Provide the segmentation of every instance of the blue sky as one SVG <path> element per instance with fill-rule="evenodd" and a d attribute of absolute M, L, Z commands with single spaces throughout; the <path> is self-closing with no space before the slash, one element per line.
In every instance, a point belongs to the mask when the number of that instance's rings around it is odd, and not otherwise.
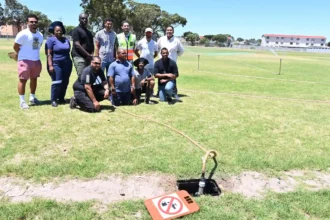
<path fill-rule="evenodd" d="M 180 35 L 186 31 L 190 31 L 198 33 L 199 35 L 225 33 L 231 34 L 235 37 L 252 38 L 260 38 L 263 33 L 284 34 L 317 35 L 326 36 L 330 42 L 330 29 L 327 25 L 330 18 L 330 14 L 328 11 L 330 7 L 330 1 L 322 0 L 313 1 L 301 0 L 278 0 L 274 1 L 256 0 L 237 0 L 233 1 L 213 0 L 204 0 L 200 1 L 194 0 L 136 0 L 139 2 L 158 4 L 162 9 L 172 13 L 177 13 L 186 18 L 188 22 L 186 26 L 176 28 L 175 35 Z M 23 4 L 27 5 L 30 9 L 40 11 L 47 15 L 52 20 L 57 20 L 61 18 L 65 25 L 78 25 L 78 16 L 82 9 L 79 5 L 82 0 L 18 0 Z M 3 6 L 4 0 L 0 0 Z"/>

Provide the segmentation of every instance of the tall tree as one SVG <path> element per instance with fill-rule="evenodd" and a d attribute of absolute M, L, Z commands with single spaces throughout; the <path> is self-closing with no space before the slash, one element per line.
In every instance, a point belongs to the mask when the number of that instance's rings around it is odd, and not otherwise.
<path fill-rule="evenodd" d="M 5 16 L 4 13 L 4 9 L 1 4 L 0 2 L 0 25 L 4 25 L 6 22 Z"/>
<path fill-rule="evenodd" d="M 198 41 L 200 39 L 198 34 L 197 33 L 193 33 L 191 32 L 187 34 L 185 38 L 187 42 L 188 41 L 191 42 L 192 46 L 194 46 L 196 41 Z"/>
<path fill-rule="evenodd" d="M 225 43 L 227 40 L 227 36 L 223 34 L 218 34 L 214 36 L 213 36 L 212 40 L 218 41 L 216 42 L 218 43 Z"/>
<path fill-rule="evenodd" d="M 80 6 L 83 8 L 83 12 L 89 15 L 89 19 L 90 25 L 95 31 L 99 30 L 103 27 L 103 23 L 104 19 L 108 18 L 112 18 L 114 21 L 113 23 L 115 32 L 116 31 L 120 31 L 121 23 L 125 20 L 127 19 L 127 9 L 125 4 L 125 0 L 82 0 Z M 78 22 L 78 14 L 77 16 L 77 24 Z"/>
<path fill-rule="evenodd" d="M 238 42 L 243 42 L 245 40 L 243 38 L 239 37 L 237 39 Z"/>
<path fill-rule="evenodd" d="M 183 28 L 187 23 L 187 22 L 186 18 L 183 17 L 176 13 L 175 14 L 171 14 L 163 10 L 160 17 L 157 21 L 156 26 L 156 31 L 158 32 L 162 32 L 165 36 L 166 31 L 166 27 L 171 26 L 172 26 L 175 28 L 181 25 Z"/>
<path fill-rule="evenodd" d="M 183 34 L 183 38 L 186 38 L 188 35 L 194 33 L 189 31 L 188 32 L 184 32 Z"/>
<path fill-rule="evenodd" d="M 161 15 L 161 10 L 159 6 L 155 4 L 140 3 L 134 2 L 136 1 L 129 0 L 127 4 L 128 9 L 126 14 L 128 18 L 128 20 L 136 35 L 137 35 L 137 39 L 140 39 L 143 35 L 144 37 L 144 32 L 145 28 L 149 27 L 155 29 L 153 30 L 157 29 L 157 26 L 158 20 Z"/>
<path fill-rule="evenodd" d="M 212 40 L 215 35 L 204 35 L 205 38 L 209 40 Z"/>
<path fill-rule="evenodd" d="M 71 35 L 72 34 L 72 30 L 76 27 L 75 26 L 67 25 L 69 26 L 65 26 L 66 31 L 66 35 Z"/>
<path fill-rule="evenodd" d="M 6 20 L 7 24 L 14 25 L 17 27 L 18 31 L 21 31 L 21 27 L 25 22 L 26 20 L 25 15 L 27 10 L 28 12 L 28 8 L 20 3 L 16 0 L 5 0 L 5 6 L 4 13 Z"/>

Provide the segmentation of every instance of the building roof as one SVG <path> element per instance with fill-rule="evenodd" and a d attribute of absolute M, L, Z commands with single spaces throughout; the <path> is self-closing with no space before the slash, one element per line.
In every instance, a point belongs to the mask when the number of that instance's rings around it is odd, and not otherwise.
<path fill-rule="evenodd" d="M 262 36 L 275 37 L 280 37 L 295 38 L 317 38 L 326 39 L 326 37 L 322 36 L 316 36 L 300 35 L 293 35 L 277 34 L 265 34 Z"/>

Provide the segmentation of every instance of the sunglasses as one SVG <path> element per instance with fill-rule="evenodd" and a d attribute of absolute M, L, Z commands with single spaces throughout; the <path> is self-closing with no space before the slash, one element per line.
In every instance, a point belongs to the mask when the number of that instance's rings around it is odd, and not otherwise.
<path fill-rule="evenodd" d="M 92 62 L 95 64 L 100 65 L 102 63 L 98 62 Z"/>
<path fill-rule="evenodd" d="M 37 21 L 29 21 L 29 23 L 33 24 L 37 24 L 39 22 Z"/>

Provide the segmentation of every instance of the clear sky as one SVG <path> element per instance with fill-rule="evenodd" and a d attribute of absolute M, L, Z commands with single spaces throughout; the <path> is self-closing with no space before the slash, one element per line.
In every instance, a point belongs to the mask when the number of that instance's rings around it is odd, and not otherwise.
<path fill-rule="evenodd" d="M 329 7 L 330 9 L 330 0 L 318 0 L 314 1 L 308 0 L 275 0 L 271 1 L 261 0 L 228 0 L 226 1 L 220 0 L 136 0 L 139 2 L 156 4 L 170 13 L 177 13 L 186 18 L 188 22 L 185 27 L 178 27 L 175 31 L 175 35 L 180 35 L 184 32 L 189 31 L 195 32 L 201 35 L 209 34 L 228 33 L 235 37 L 252 38 L 260 38 L 263 33 L 284 34 L 319 35 L 327 37 L 327 41 L 330 41 L 330 29 L 327 25 L 330 18 Z M 82 0 L 19 0 L 20 3 L 27 5 L 29 9 L 40 11 L 47 15 L 52 20 L 57 20 L 61 19 L 65 25 L 78 25 L 78 16 L 82 9 L 79 5 Z M 3 6 L 4 0 L 0 0 Z"/>

